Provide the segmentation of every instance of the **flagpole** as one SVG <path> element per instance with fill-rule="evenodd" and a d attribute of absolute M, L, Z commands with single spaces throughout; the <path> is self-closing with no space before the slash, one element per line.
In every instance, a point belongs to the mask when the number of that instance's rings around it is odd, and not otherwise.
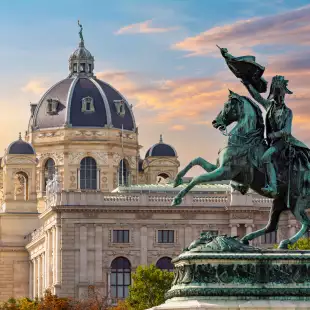
<path fill-rule="evenodd" d="M 123 125 L 122 123 L 121 135 L 121 139 L 122 155 L 122 169 L 121 173 L 122 179 L 122 186 L 124 186 L 124 154 L 123 139 Z"/>

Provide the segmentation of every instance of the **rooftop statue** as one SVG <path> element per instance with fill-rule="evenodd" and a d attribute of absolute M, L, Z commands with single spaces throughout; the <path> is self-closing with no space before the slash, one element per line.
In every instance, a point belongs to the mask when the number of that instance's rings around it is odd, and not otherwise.
<path fill-rule="evenodd" d="M 78 25 L 80 28 L 79 34 L 81 42 L 84 42 L 83 33 L 83 28 L 82 23 L 81 25 L 79 19 L 78 21 Z"/>
<path fill-rule="evenodd" d="M 218 152 L 218 159 L 215 165 L 200 157 L 193 160 L 182 170 L 178 173 L 174 181 L 174 186 L 177 187 L 183 183 L 182 178 L 193 166 L 200 165 L 207 173 L 194 177 L 186 187 L 180 191 L 173 201 L 172 206 L 180 205 L 183 198 L 196 184 L 225 180 L 231 180 L 232 188 L 244 194 L 251 188 L 259 194 L 274 199 L 267 225 L 263 228 L 246 235 L 240 241 L 248 246 L 250 240 L 276 230 L 281 212 L 289 209 L 295 217 L 301 224 L 300 230 L 293 236 L 280 242 L 279 248 L 287 248 L 289 244 L 293 244 L 307 232 L 310 227 L 310 220 L 306 213 L 310 200 L 310 151 L 307 146 L 292 136 L 291 131 L 293 112 L 285 105 L 285 95 L 293 93 L 287 88 L 288 82 L 283 76 L 277 75 L 273 77 L 269 94 L 266 100 L 259 94 L 266 91 L 267 82 L 261 77 L 265 68 L 257 63 L 254 56 L 235 57 L 229 54 L 227 49 L 221 48 L 221 53 L 230 69 L 241 81 L 245 85 L 255 102 L 251 99 L 229 90 L 228 99 L 223 108 L 212 123 L 214 127 L 220 130 L 223 134 L 228 136 L 228 143 Z M 265 123 L 259 103 L 267 111 Z M 228 134 L 226 127 L 233 123 L 237 124 Z M 266 139 L 264 134 L 266 124 Z"/>

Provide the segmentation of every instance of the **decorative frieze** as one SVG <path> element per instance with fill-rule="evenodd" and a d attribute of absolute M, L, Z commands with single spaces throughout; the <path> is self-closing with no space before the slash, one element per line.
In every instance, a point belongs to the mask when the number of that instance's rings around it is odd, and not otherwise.
<path fill-rule="evenodd" d="M 90 152 L 70 152 L 69 157 L 69 164 L 77 165 L 80 164 L 81 160 L 85 157 L 89 156 L 94 158 L 99 165 L 107 165 L 108 163 L 108 153 L 106 152 L 97 151 L 94 151 Z"/>
<path fill-rule="evenodd" d="M 37 153 L 38 164 L 42 165 L 43 161 L 49 158 L 52 158 L 55 162 L 56 165 L 59 166 L 64 164 L 64 153 L 62 152 L 47 152 L 45 153 Z"/>

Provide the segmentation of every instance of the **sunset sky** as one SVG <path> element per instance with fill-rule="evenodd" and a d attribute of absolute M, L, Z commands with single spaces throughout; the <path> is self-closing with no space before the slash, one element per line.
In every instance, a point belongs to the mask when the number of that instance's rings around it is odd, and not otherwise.
<path fill-rule="evenodd" d="M 95 57 L 96 76 L 111 84 L 123 94 L 134 107 L 134 111 L 140 134 L 139 141 L 144 147 L 141 153 L 143 158 L 147 148 L 159 141 L 159 135 L 163 134 L 164 141 L 176 147 L 182 167 L 194 157 L 200 156 L 212 162 L 216 160 L 218 150 L 225 142 L 224 137 L 216 130 L 212 128 L 210 124 L 227 99 L 229 88 L 244 95 L 248 93 L 228 69 L 215 44 L 228 48 L 230 53 L 236 56 L 255 55 L 258 62 L 266 67 L 265 78 L 270 82 L 272 75 L 281 74 L 290 80 L 289 87 L 295 94 L 287 96 L 287 104 L 294 112 L 294 135 L 310 146 L 310 0 L 152 0 L 87 0 L 55 0 L 51 1 L 33 0 L 0 0 L 0 59 L 1 63 L 0 86 L 0 157 L 9 143 L 18 138 L 18 132 L 25 132 L 30 114 L 29 102 L 37 103 L 43 92 L 68 74 L 68 57 L 79 43 L 77 19 L 83 24 L 85 45 Z M 200 172 L 195 169 L 191 175 Z"/>

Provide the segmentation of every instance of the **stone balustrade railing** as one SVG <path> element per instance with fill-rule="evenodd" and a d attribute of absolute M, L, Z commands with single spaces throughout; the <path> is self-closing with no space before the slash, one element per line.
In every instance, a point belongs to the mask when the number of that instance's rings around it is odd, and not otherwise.
<path fill-rule="evenodd" d="M 98 191 L 62 191 L 58 193 L 53 193 L 53 199 L 47 199 L 46 208 L 60 206 L 68 207 L 69 206 L 97 206 L 95 207 L 104 206 L 112 207 L 115 206 L 142 206 L 170 206 L 175 194 L 176 193 L 151 193 L 147 192 L 143 193 L 106 193 Z M 182 206 L 191 207 L 229 207 L 232 202 L 241 206 L 259 206 L 268 207 L 272 205 L 272 200 L 253 194 L 248 194 L 246 198 L 247 202 L 243 204 L 243 200 L 237 200 L 232 198 L 233 193 L 197 193 L 194 192 L 187 195 L 182 202 Z M 241 198 L 245 196 L 239 195 Z"/>

